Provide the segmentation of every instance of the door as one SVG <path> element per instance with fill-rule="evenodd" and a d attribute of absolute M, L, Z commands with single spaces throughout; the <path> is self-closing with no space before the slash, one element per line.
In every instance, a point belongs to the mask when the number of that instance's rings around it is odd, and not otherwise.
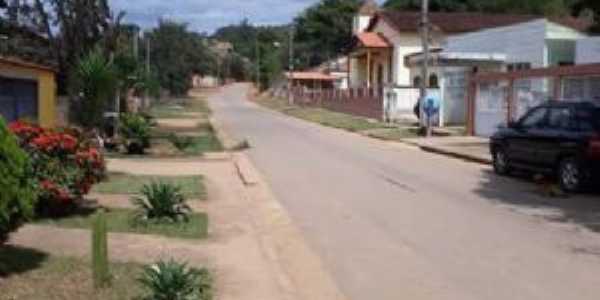
<path fill-rule="evenodd" d="M 561 153 L 575 151 L 578 146 L 578 138 L 574 131 L 576 126 L 574 116 L 575 114 L 573 109 L 568 107 L 553 107 L 549 110 L 547 130 L 543 133 L 544 145 L 538 149 L 537 155 L 544 166 L 550 168 L 554 167 Z"/>
<path fill-rule="evenodd" d="M 17 120 L 24 119 L 35 122 L 38 120 L 38 89 L 37 82 L 32 80 L 16 79 L 0 77 L 0 113 L 7 122 L 12 122 Z"/>
<path fill-rule="evenodd" d="M 540 107 L 530 111 L 520 120 L 515 129 L 513 134 L 509 140 L 509 158 L 516 163 L 537 166 L 542 162 L 536 155 L 538 149 L 544 144 L 543 135 L 547 122 L 548 109 L 545 107 Z"/>

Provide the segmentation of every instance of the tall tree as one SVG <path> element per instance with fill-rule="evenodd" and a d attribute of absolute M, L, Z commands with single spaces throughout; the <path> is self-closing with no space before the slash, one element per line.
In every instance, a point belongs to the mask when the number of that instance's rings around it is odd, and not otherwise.
<path fill-rule="evenodd" d="M 518 0 L 430 0 L 430 7 L 431 11 L 453 12 L 470 11 L 479 12 L 502 13 L 530 14 L 549 15 L 566 15 L 570 13 L 570 5 L 573 0 L 530 0 L 526 1 Z M 387 8 L 410 10 L 418 10 L 421 6 L 421 0 L 387 0 L 383 6 Z"/>
<path fill-rule="evenodd" d="M 359 8 L 361 3 L 359 0 L 322 0 L 307 9 L 295 19 L 296 37 L 295 41 L 300 54 L 300 67 L 311 66 L 317 65 L 331 58 L 333 58 L 345 48 L 352 35 L 352 25 L 353 19 Z"/>
<path fill-rule="evenodd" d="M 167 20 L 160 20 L 158 27 L 149 32 L 145 37 L 150 39 L 151 47 L 151 62 L 157 74 L 161 87 L 165 88 L 175 95 L 182 95 L 186 93 L 190 87 L 192 74 L 196 73 L 203 74 L 213 74 L 216 63 L 214 55 L 207 49 L 206 41 L 206 37 L 199 34 L 188 31 L 186 24 L 176 22 Z"/>

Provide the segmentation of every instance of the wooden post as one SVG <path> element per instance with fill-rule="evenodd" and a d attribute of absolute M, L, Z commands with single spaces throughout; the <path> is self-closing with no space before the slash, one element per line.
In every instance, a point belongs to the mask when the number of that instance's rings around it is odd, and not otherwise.
<path fill-rule="evenodd" d="M 562 92 L 562 81 L 563 77 L 561 76 L 555 76 L 554 78 L 554 82 L 553 99 L 551 100 L 555 101 L 559 101 L 561 100 Z"/>
<path fill-rule="evenodd" d="M 467 77 L 467 91 L 466 95 L 467 115 L 466 119 L 467 121 L 467 135 L 474 136 L 475 134 L 475 114 L 476 106 L 475 102 L 477 90 L 477 81 L 472 77 L 475 75 L 469 74 Z"/>
<path fill-rule="evenodd" d="M 507 100 L 507 119 L 506 117 L 507 124 L 513 121 L 514 98 L 514 80 L 512 77 L 510 80 L 509 78 L 509 83 L 507 89 L 506 102 Z"/>

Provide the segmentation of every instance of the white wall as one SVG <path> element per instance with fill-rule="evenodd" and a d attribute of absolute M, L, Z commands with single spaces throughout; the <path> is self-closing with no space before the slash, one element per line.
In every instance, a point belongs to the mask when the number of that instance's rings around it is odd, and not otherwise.
<path fill-rule="evenodd" d="M 373 32 L 377 32 L 382 34 L 393 44 L 394 48 L 392 63 L 393 67 L 392 74 L 394 84 L 401 86 L 407 86 L 411 85 L 410 69 L 404 65 L 404 56 L 422 51 L 421 41 L 419 35 L 415 32 L 398 32 L 385 22 L 382 20 L 373 28 Z"/>
<path fill-rule="evenodd" d="M 365 31 L 370 23 L 372 17 L 371 16 L 361 15 L 357 15 L 354 17 L 353 24 L 353 33 L 356 34 L 360 33 Z"/>
<path fill-rule="evenodd" d="M 600 37 L 590 37 L 578 40 L 576 44 L 576 64 L 600 63 Z"/>
<path fill-rule="evenodd" d="M 541 19 L 535 21 L 498 28 L 489 29 L 476 32 L 448 37 L 445 50 L 449 52 L 475 52 L 498 53 L 507 54 L 507 63 L 529 62 L 534 67 L 545 67 L 545 45 L 547 28 L 545 20 Z"/>

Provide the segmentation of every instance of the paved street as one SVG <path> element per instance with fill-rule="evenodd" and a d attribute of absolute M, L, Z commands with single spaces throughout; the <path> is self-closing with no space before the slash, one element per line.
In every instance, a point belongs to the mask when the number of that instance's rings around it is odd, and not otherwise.
<path fill-rule="evenodd" d="M 413 147 L 396 144 L 392 145 L 294 119 L 266 110 L 246 101 L 246 85 L 238 84 L 225 88 L 210 99 L 216 116 L 223 121 L 236 136 L 248 138 L 252 148 L 249 153 L 253 161 L 269 181 L 276 195 L 302 230 L 311 246 L 322 258 L 343 292 L 352 300 L 445 299 L 470 300 L 597 299 L 600 292 L 600 235 L 594 233 L 600 229 L 600 198 L 596 195 L 564 199 L 547 199 L 540 196 L 540 188 L 522 179 L 508 179 L 494 176 L 488 167 L 423 152 Z"/>

